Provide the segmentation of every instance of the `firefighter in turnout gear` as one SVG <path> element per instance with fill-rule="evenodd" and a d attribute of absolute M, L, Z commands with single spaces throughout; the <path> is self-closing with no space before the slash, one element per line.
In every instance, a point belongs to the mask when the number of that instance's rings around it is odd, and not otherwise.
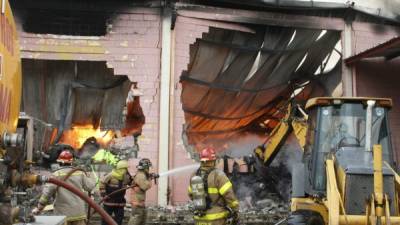
<path fill-rule="evenodd" d="M 200 162 L 201 160 L 200 168 L 191 177 L 188 190 L 190 199 L 193 201 L 194 219 L 197 225 L 221 225 L 230 223 L 234 224 L 238 224 L 238 219 L 239 203 L 234 192 L 233 191 L 232 184 L 224 172 L 215 168 L 217 157 L 213 148 L 205 148 L 200 153 Z"/>
<path fill-rule="evenodd" d="M 238 224 L 238 217 L 239 203 L 234 193 L 231 182 L 224 172 L 215 168 L 216 164 L 216 154 L 214 148 L 205 148 L 200 153 L 200 157 L 201 163 L 200 167 L 195 174 L 193 174 L 190 180 L 190 184 L 188 190 L 189 196 L 193 202 L 193 207 L 195 223 L 197 225 L 221 225 L 230 223 L 234 224 Z"/>
<path fill-rule="evenodd" d="M 146 223 L 146 218 L 147 214 L 145 206 L 146 192 L 148 190 L 151 188 L 152 184 L 151 179 L 157 179 L 159 175 L 149 172 L 150 168 L 152 165 L 149 159 L 144 158 L 139 161 L 137 166 L 138 172 L 134 175 L 132 185 L 133 185 L 131 193 L 131 197 L 132 213 L 128 225 L 141 225 Z"/>
<path fill-rule="evenodd" d="M 59 215 L 65 215 L 67 218 L 67 225 L 86 225 L 86 213 L 84 201 L 76 195 L 64 188 L 60 188 L 53 184 L 47 184 L 44 188 L 37 207 L 33 210 L 32 214 L 39 214 L 49 202 L 50 198 L 54 197 L 54 214 Z M 73 160 L 73 154 L 67 150 L 63 150 L 60 154 L 57 160 L 61 167 L 61 168 L 53 173 L 53 176 L 58 179 L 63 180 L 79 189 L 91 192 L 95 187 L 95 180 L 90 177 L 84 172 L 71 167 Z"/>
<path fill-rule="evenodd" d="M 114 169 L 102 179 L 99 187 L 101 196 L 105 198 L 103 204 L 104 209 L 109 215 L 113 216 L 113 218 L 118 225 L 121 225 L 124 217 L 124 208 L 126 203 L 125 196 L 126 190 L 117 192 L 118 193 L 112 194 L 112 193 L 118 190 L 125 188 L 131 184 L 132 180 L 131 176 L 129 175 L 128 168 L 128 161 L 124 160 L 119 161 Z M 102 225 L 107 225 L 106 221 L 102 220 Z"/>

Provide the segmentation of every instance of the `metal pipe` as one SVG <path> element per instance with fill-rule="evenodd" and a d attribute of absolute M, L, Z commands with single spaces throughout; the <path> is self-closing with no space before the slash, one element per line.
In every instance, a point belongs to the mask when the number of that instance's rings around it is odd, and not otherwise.
<path fill-rule="evenodd" d="M 87 203 L 91 207 L 95 209 L 106 222 L 109 225 L 117 225 L 117 224 L 107 212 L 92 200 L 92 199 L 77 188 L 64 181 L 51 177 L 46 181 L 49 183 L 56 184 L 54 185 L 60 186 L 70 191 L 79 197 Z"/>
<path fill-rule="evenodd" d="M 354 35 L 352 29 L 352 24 L 351 22 L 349 23 L 345 23 L 344 25 L 344 29 L 342 32 L 341 37 L 341 41 L 343 56 L 341 57 L 346 58 L 347 58 L 352 56 L 354 51 Z M 348 67 L 343 63 L 342 66 L 342 82 L 343 96 L 354 96 L 353 89 L 353 82 L 352 84 L 353 78 L 352 69 Z"/>
<path fill-rule="evenodd" d="M 233 2 L 238 3 L 244 5 L 250 5 L 268 7 L 276 8 L 277 7 L 282 8 L 307 10 L 324 9 L 346 9 L 350 8 L 371 15 L 386 19 L 391 21 L 398 22 L 397 14 L 397 10 L 400 4 L 400 2 L 396 1 L 392 1 L 388 5 L 386 1 L 382 1 L 348 0 L 310 0 L 306 1 L 294 0 L 287 0 L 283 1 L 277 0 L 273 0 L 253 1 L 256 2 L 261 2 L 259 3 L 248 3 L 251 1 L 240 1 L 242 2 L 230 0 L 220 1 L 218 2 Z M 175 3 L 175 8 L 179 10 L 180 9 L 184 9 L 196 6 L 200 8 L 207 9 L 207 7 L 203 6 L 199 6 L 191 4 L 185 3 Z M 243 20 L 248 20 L 248 18 L 243 18 Z"/>
<path fill-rule="evenodd" d="M 4 14 L 5 14 L 5 12 L 6 8 L 5 10 L 6 4 L 6 0 L 2 0 L 2 6 L 1 13 Z"/>
<path fill-rule="evenodd" d="M 375 101 L 373 100 L 368 100 L 367 103 L 366 121 L 365 141 L 365 145 L 366 151 L 371 151 L 372 149 L 371 141 L 372 135 L 372 109 L 375 104 Z"/>
<path fill-rule="evenodd" d="M 308 114 L 303 110 L 299 104 L 296 105 L 299 111 L 303 116 L 303 118 L 307 120 L 308 118 Z"/>
<path fill-rule="evenodd" d="M 168 7 L 164 7 L 162 14 L 162 43 L 161 66 L 161 73 L 160 96 L 160 112 L 159 133 L 159 137 L 158 168 L 158 174 L 168 171 L 169 167 L 168 163 L 169 161 L 168 156 L 170 144 L 169 145 L 170 137 L 170 129 L 169 131 L 170 123 L 170 99 L 171 65 L 171 20 L 172 16 L 171 11 Z M 167 177 L 163 177 L 159 179 L 158 192 L 158 204 L 162 206 L 167 206 L 167 195 L 168 181 Z"/>
<path fill-rule="evenodd" d="M 170 60 L 171 63 L 170 72 L 170 118 L 169 125 L 170 123 L 169 130 L 170 134 L 169 138 L 169 157 L 168 168 L 172 168 L 175 166 L 174 163 L 174 155 L 175 135 L 174 136 L 175 123 L 175 72 L 174 74 L 175 68 L 175 34 L 175 30 L 171 30 L 171 40 L 170 55 L 171 59 Z M 171 190 L 175 189 L 174 188 L 174 184 L 173 179 L 170 178 L 172 177 L 168 177 L 168 188 Z M 171 200 L 170 198 L 172 193 L 167 190 L 167 204 L 170 204 Z"/>

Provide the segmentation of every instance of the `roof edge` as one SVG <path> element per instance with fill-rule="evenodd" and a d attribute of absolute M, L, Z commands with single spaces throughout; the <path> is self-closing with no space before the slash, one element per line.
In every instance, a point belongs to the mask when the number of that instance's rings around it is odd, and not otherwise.
<path fill-rule="evenodd" d="M 369 100 L 373 100 L 378 102 L 378 104 L 382 106 L 387 108 L 391 108 L 393 106 L 392 99 L 388 98 L 365 97 L 315 97 L 310 99 L 309 99 L 306 104 L 305 109 L 309 109 L 316 106 L 327 105 L 333 104 L 334 99 L 335 100 L 340 100 L 344 102 L 365 102 Z"/>

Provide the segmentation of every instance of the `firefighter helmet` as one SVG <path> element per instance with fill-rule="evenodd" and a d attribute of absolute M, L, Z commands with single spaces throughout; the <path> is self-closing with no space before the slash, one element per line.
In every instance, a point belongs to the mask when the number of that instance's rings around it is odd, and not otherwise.
<path fill-rule="evenodd" d="M 73 162 L 73 153 L 72 155 L 71 151 L 67 150 L 63 150 L 60 154 L 57 159 L 57 162 L 64 163 L 69 163 L 69 164 Z"/>
<path fill-rule="evenodd" d="M 117 163 L 116 168 L 117 169 L 127 169 L 128 167 L 128 161 L 124 160 L 121 160 Z"/>
<path fill-rule="evenodd" d="M 152 165 L 152 164 L 150 160 L 146 158 L 144 158 L 140 160 L 137 167 L 140 170 L 149 169 Z"/>
<path fill-rule="evenodd" d="M 215 150 L 213 148 L 209 147 L 208 147 L 201 150 L 200 155 L 200 161 L 212 161 L 217 159 L 216 156 Z"/>

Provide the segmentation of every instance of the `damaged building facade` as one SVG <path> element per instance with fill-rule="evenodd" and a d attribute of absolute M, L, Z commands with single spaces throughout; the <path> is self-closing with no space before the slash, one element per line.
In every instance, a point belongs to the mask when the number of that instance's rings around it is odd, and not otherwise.
<path fill-rule="evenodd" d="M 295 97 L 299 103 L 310 97 L 319 95 L 354 96 L 373 95 L 377 97 L 391 97 L 394 102 L 391 118 L 392 144 L 396 150 L 400 143 L 400 111 L 396 72 L 399 64 L 398 59 L 374 59 L 373 67 L 362 59 L 351 65 L 347 65 L 342 61 L 400 35 L 398 16 L 394 14 L 400 3 L 386 1 L 370 1 L 375 3 L 336 1 L 295 1 L 281 5 L 264 1 L 253 1 L 247 4 L 239 1 L 188 2 L 150 1 L 53 1 L 45 0 L 33 1 L 19 0 L 11 2 L 18 27 L 22 61 L 24 87 L 22 112 L 43 122 L 37 129 L 42 129 L 49 140 L 64 140 L 67 131 L 82 125 L 101 130 L 100 137 L 105 138 L 111 131 L 115 135 L 124 137 L 128 145 L 134 141 L 133 136 L 138 136 L 139 151 L 138 158 L 151 158 L 155 171 L 162 172 L 194 163 L 195 151 L 207 145 L 213 145 L 222 152 L 251 152 L 256 145 L 263 142 L 263 136 L 272 130 L 284 116 L 282 109 L 286 107 L 288 99 Z M 151 189 L 148 200 L 150 204 L 184 204 L 188 199 L 186 195 L 189 173 L 183 176 L 161 177 L 156 189 Z M 252 140 L 250 144 L 240 145 L 242 149 L 234 149 L 244 138 Z M 138 159 L 131 159 L 132 172 Z M 68 143 L 79 148 L 84 140 L 77 143 Z"/>

